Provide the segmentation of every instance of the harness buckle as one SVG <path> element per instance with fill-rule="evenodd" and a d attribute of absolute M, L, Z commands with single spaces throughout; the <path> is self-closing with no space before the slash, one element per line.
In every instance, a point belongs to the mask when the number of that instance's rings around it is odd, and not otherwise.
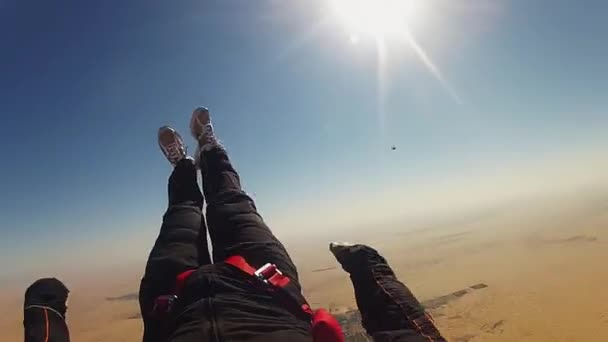
<path fill-rule="evenodd" d="M 254 272 L 254 276 L 261 281 L 266 284 L 269 284 L 269 280 L 274 276 L 278 274 L 283 275 L 281 271 L 278 269 L 276 265 L 269 263 L 267 263 Z"/>
<path fill-rule="evenodd" d="M 155 299 L 154 305 L 152 311 L 152 316 L 158 318 L 158 319 L 166 317 L 171 311 L 174 304 L 178 297 L 175 295 L 161 295 Z"/>

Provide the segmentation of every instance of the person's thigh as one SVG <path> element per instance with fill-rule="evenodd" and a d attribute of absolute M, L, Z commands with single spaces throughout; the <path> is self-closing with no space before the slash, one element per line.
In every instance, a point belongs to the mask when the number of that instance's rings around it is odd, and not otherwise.
<path fill-rule="evenodd" d="M 297 269 L 282 243 L 277 239 L 259 214 L 252 199 L 242 191 L 236 190 L 231 190 L 219 194 L 212 203 L 207 204 L 207 221 L 210 227 L 217 227 L 213 229 L 209 228 L 213 244 L 213 252 L 216 262 L 233 255 L 239 255 L 245 258 L 253 267 L 258 268 L 267 263 L 276 264 L 280 271 L 295 281 L 298 280 Z"/>
<path fill-rule="evenodd" d="M 184 203 L 170 206 L 165 215 L 159 235 L 151 252 L 146 267 L 144 276 L 141 281 L 139 295 L 140 307 L 144 324 L 144 341 L 160 341 L 156 337 L 162 336 L 161 325 L 155 318 L 153 314 L 154 303 L 157 297 L 172 294 L 175 290 L 177 275 L 187 270 L 198 268 L 199 264 L 199 231 L 201 223 L 201 208 L 196 204 Z"/>
<path fill-rule="evenodd" d="M 252 198 L 243 191 L 238 173 L 233 166 L 225 150 L 219 147 L 211 150 L 202 152 L 200 158 L 204 192 L 207 202 L 206 215 L 208 228 L 213 248 L 214 262 L 220 262 L 233 255 L 242 255 L 253 267 L 260 267 L 267 263 L 274 263 L 283 272 L 297 282 L 298 276 L 296 268 L 282 243 L 277 239 L 259 214 Z"/>

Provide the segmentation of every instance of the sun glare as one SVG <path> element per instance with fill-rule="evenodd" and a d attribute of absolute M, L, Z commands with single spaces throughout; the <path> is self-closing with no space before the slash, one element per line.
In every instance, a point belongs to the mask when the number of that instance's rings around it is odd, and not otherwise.
<path fill-rule="evenodd" d="M 408 18 L 413 16 L 416 6 L 414 6 L 414 0 L 331 0 L 331 5 L 335 15 L 347 29 L 351 35 L 371 35 L 377 38 L 385 38 L 392 35 L 397 35 L 407 30 Z"/>
<path fill-rule="evenodd" d="M 423 0 L 329 0 L 333 14 L 338 19 L 348 32 L 352 44 L 357 44 L 360 37 L 369 36 L 375 39 L 378 52 L 378 98 L 381 106 L 386 80 L 386 66 L 387 42 L 391 37 L 391 43 L 398 42 L 403 42 L 409 46 L 428 70 L 441 84 L 457 103 L 462 103 L 460 97 L 443 76 L 441 71 L 418 41 L 411 30 L 412 26 L 418 26 L 428 20 L 430 12 L 426 8 L 427 1 Z"/>

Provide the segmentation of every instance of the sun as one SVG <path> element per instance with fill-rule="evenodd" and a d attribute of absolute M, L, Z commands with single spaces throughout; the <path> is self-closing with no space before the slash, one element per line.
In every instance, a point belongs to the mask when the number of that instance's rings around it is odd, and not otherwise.
<path fill-rule="evenodd" d="M 416 11 L 415 0 L 330 0 L 333 13 L 349 32 L 351 36 L 366 35 L 370 35 L 378 39 L 383 39 L 393 36 L 400 35 L 408 29 L 409 19 L 416 15 Z"/>
<path fill-rule="evenodd" d="M 433 18 L 433 13 L 428 6 L 429 0 L 328 0 L 333 14 L 349 33 L 351 44 L 357 44 L 361 36 L 370 36 L 375 40 L 378 54 L 378 97 L 382 98 L 387 75 L 386 66 L 387 46 L 390 40 L 391 45 L 398 45 L 403 42 L 411 49 L 428 70 L 441 84 L 457 103 L 461 104 L 462 100 L 444 77 L 440 69 L 434 62 L 431 57 L 419 42 L 411 28 L 424 26 Z"/>

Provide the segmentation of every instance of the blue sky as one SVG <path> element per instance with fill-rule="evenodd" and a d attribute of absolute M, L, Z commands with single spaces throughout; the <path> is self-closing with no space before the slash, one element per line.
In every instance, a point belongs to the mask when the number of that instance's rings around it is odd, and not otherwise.
<path fill-rule="evenodd" d="M 524 169 L 528 163 L 567 151 L 569 156 L 588 151 L 599 151 L 606 146 L 608 75 L 608 48 L 601 40 L 608 32 L 607 3 L 600 1 L 576 2 L 562 0 L 462 1 L 433 0 L 411 30 L 463 103 L 457 103 L 406 44 L 388 41 L 382 109 L 379 114 L 377 51 L 374 40 L 363 35 L 356 44 L 349 39 L 350 33 L 331 18 L 326 1 L 201 1 L 32 1 L 0 0 L 0 104 L 3 156 L 0 172 L 0 275 L 12 274 L 15 258 L 24 270 L 48 270 L 61 262 L 99 259 L 103 249 L 110 250 L 114 259 L 144 259 L 157 232 L 166 202 L 166 179 L 171 170 L 155 144 L 158 126 L 172 124 L 188 138 L 187 124 L 192 107 L 203 104 L 211 108 L 216 128 L 264 215 L 279 235 L 314 219 L 319 230 L 330 224 L 313 212 L 322 202 L 326 213 L 348 211 L 350 199 L 360 204 L 370 197 L 382 208 L 382 193 L 435 184 L 439 180 L 496 172 L 506 164 Z M 340 224 L 339 214 L 329 222 Z"/>

